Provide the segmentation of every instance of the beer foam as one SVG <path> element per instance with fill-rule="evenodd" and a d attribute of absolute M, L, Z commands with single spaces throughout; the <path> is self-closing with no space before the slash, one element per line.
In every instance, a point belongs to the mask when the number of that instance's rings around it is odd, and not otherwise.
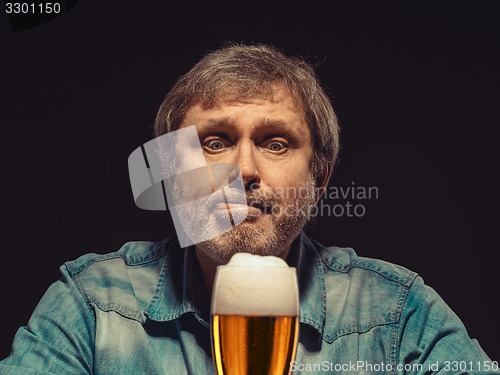
<path fill-rule="evenodd" d="M 218 266 L 214 287 L 212 302 L 212 313 L 224 315 L 267 316 L 298 316 L 299 311 L 298 300 L 298 288 L 295 268 L 289 267 L 283 259 L 273 256 L 262 256 L 244 253 L 237 253 L 231 259 L 226 266 Z"/>
<path fill-rule="evenodd" d="M 281 258 L 274 256 L 263 256 L 246 253 L 237 253 L 232 256 L 230 260 L 226 266 L 235 266 L 258 267 L 288 267 L 288 264 Z"/>

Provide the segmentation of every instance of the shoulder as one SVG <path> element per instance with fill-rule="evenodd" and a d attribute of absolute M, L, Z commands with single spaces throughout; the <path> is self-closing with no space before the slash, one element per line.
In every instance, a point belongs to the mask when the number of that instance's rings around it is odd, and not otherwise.
<path fill-rule="evenodd" d="M 65 263 L 62 267 L 74 282 L 87 302 L 104 311 L 115 311 L 121 314 L 138 320 L 142 319 L 142 313 L 149 303 L 154 294 L 168 250 L 175 240 L 174 238 L 169 238 L 160 242 L 138 241 L 126 243 L 117 251 L 104 254 L 90 253 L 81 256 L 77 259 Z"/>
<path fill-rule="evenodd" d="M 127 242 L 116 251 L 107 253 L 89 253 L 81 256 L 74 260 L 66 262 L 65 265 L 71 275 L 76 276 L 81 273 L 100 266 L 104 267 L 108 267 L 115 263 L 120 263 L 124 265 L 133 266 L 153 262 L 164 254 L 168 243 L 172 239 L 167 239 L 161 242 L 137 241 Z"/>
<path fill-rule="evenodd" d="M 398 355 L 397 361 L 402 361 L 410 357 L 431 363 L 456 360 L 469 362 L 475 359 L 488 360 L 488 356 L 483 351 L 477 341 L 470 338 L 462 321 L 433 288 L 425 283 L 418 274 L 404 267 L 382 260 L 358 256 L 352 248 L 332 247 L 325 247 L 315 241 L 311 240 L 322 261 L 325 284 L 326 303 L 325 340 L 331 343 L 339 337 L 356 334 L 354 343 L 362 342 L 362 334 L 366 334 L 369 346 L 382 345 Z"/>
<path fill-rule="evenodd" d="M 318 252 L 322 261 L 325 287 L 327 316 L 325 329 L 328 341 L 332 341 L 341 336 L 350 334 L 367 332 L 375 327 L 396 324 L 400 321 L 405 304 L 411 289 L 418 277 L 416 273 L 402 266 L 382 260 L 358 256 L 353 248 L 332 246 L 327 248 L 314 241 L 311 241 Z"/>
<path fill-rule="evenodd" d="M 303 235 L 302 240 L 306 248 L 311 249 L 318 253 L 323 265 L 325 277 L 348 275 L 351 277 L 360 277 L 377 279 L 384 283 L 393 283 L 408 287 L 412 284 L 418 275 L 413 271 L 407 268 L 384 260 L 360 256 L 356 252 L 353 248 L 349 247 L 329 246 L 325 246 L 315 240 Z"/>
<path fill-rule="evenodd" d="M 316 247 L 320 254 L 326 272 L 357 275 L 361 277 L 369 277 L 379 279 L 386 283 L 395 283 L 404 286 L 410 286 L 413 282 L 417 274 L 411 270 L 399 265 L 379 259 L 358 256 L 354 249 L 347 247 L 339 247 L 335 246 L 325 247 L 316 243 Z"/>

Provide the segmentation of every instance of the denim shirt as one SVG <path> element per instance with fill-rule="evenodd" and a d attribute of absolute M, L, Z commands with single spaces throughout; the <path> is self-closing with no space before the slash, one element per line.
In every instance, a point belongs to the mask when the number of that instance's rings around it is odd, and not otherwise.
<path fill-rule="evenodd" d="M 144 242 L 128 242 L 117 252 L 103 255 L 88 254 L 61 266 L 61 278 L 50 287 L 39 303 L 27 325 L 19 329 L 15 337 L 11 355 L 0 362 L 0 374 L 77 374 L 117 374 L 121 375 L 154 374 L 215 374 L 211 353 L 209 302 L 202 286 L 200 272 L 193 248 L 181 249 L 175 237 L 158 243 Z M 392 374 L 435 373 L 500 374 L 487 368 L 497 368 L 475 341 L 469 337 L 461 321 L 435 292 L 416 274 L 404 268 L 383 261 L 360 257 L 350 248 L 324 247 L 301 233 L 291 250 L 287 262 L 298 269 L 300 292 L 300 336 L 296 359 L 292 364 L 293 374 Z"/>

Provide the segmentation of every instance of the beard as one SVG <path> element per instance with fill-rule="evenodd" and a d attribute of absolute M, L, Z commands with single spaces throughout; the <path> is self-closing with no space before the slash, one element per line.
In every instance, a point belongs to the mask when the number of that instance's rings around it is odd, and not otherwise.
<path fill-rule="evenodd" d="M 197 244 L 197 247 L 210 257 L 220 263 L 226 264 L 235 253 L 242 252 L 264 256 L 271 255 L 283 258 L 292 242 L 297 236 L 310 218 L 311 212 L 316 203 L 315 179 L 311 176 L 305 186 L 289 188 L 286 192 L 275 193 L 265 192 L 259 189 L 247 191 L 247 205 L 259 208 L 262 214 L 256 216 L 248 215 L 245 220 L 228 231 L 220 235 Z"/>

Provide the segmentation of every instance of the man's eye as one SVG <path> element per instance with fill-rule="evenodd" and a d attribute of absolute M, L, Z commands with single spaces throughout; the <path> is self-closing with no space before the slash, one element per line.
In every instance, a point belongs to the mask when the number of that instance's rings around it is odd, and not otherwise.
<path fill-rule="evenodd" d="M 286 148 L 286 144 L 285 144 L 282 142 L 277 141 L 273 141 L 269 143 L 268 144 L 267 146 L 269 150 L 275 152 L 279 152 Z"/>
<path fill-rule="evenodd" d="M 222 149 L 223 147 L 224 149 L 224 143 L 220 140 L 214 139 L 216 140 L 210 140 L 205 142 L 204 145 L 205 146 L 212 150 L 217 151 Z"/>

